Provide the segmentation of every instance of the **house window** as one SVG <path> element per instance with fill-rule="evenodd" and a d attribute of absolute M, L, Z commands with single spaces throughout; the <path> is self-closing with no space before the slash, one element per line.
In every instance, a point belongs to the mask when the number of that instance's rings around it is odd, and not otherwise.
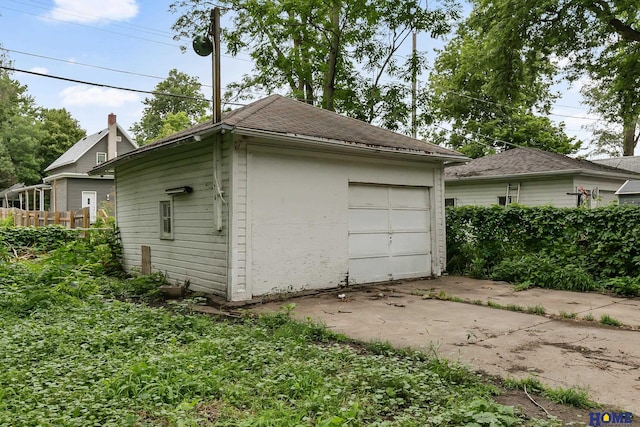
<path fill-rule="evenodd" d="M 172 201 L 160 201 L 160 239 L 173 239 L 173 216 Z"/>
<path fill-rule="evenodd" d="M 100 164 L 106 162 L 107 160 L 107 153 L 105 152 L 97 152 L 96 155 L 96 164 Z"/>
<path fill-rule="evenodd" d="M 507 196 L 498 196 L 498 205 L 502 206 L 506 206 L 512 203 L 512 198 L 511 196 L 505 197 Z"/>
<path fill-rule="evenodd" d="M 456 198 L 445 198 L 444 203 L 445 201 L 445 207 L 452 207 L 456 206 L 455 199 Z"/>

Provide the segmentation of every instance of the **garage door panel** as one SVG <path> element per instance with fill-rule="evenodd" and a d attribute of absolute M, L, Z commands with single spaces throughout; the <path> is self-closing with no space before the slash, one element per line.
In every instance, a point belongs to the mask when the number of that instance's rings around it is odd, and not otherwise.
<path fill-rule="evenodd" d="M 389 222 L 389 213 L 386 209 L 360 208 L 353 208 L 349 210 L 349 230 L 354 232 L 365 231 L 374 231 L 387 230 Z"/>
<path fill-rule="evenodd" d="M 408 254 L 428 254 L 430 251 L 430 235 L 427 231 L 422 233 L 393 233 L 390 247 L 391 255 Z"/>
<path fill-rule="evenodd" d="M 358 184 L 349 184 L 349 282 L 354 283 L 364 283 L 414 277 L 427 276 L 431 274 L 431 229 L 429 203 L 429 191 L 427 187 L 410 187 Z"/>
<path fill-rule="evenodd" d="M 349 206 L 354 207 L 388 206 L 388 189 L 382 186 L 364 185 L 350 185 L 349 190 Z"/>
<path fill-rule="evenodd" d="M 369 233 L 365 234 L 351 234 L 349 237 L 349 256 L 354 258 L 376 256 L 388 256 L 389 250 L 388 248 L 389 244 L 389 238 L 387 233 L 378 233 L 376 234 Z"/>
<path fill-rule="evenodd" d="M 431 273 L 431 255 L 406 255 L 404 256 L 397 256 L 390 258 L 391 266 L 390 264 L 391 270 L 395 272 L 393 276 L 394 279 L 399 279 L 415 277 L 429 276 Z"/>
<path fill-rule="evenodd" d="M 391 187 L 390 194 L 390 207 L 412 207 L 425 208 L 429 206 L 428 192 L 424 188 L 406 187 Z"/>
<path fill-rule="evenodd" d="M 391 222 L 393 229 L 424 231 L 428 231 L 429 227 L 429 220 L 428 211 L 424 210 L 397 210 L 395 209 L 390 211 L 391 218 Z"/>
<path fill-rule="evenodd" d="M 361 283 L 385 281 L 389 280 L 388 273 L 390 268 L 389 263 L 389 258 L 385 256 L 380 258 L 363 258 L 350 260 L 349 265 L 349 283 Z"/>

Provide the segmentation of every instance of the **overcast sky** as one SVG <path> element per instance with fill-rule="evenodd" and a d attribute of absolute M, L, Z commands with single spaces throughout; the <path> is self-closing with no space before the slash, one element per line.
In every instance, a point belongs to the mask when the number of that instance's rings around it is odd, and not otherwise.
<path fill-rule="evenodd" d="M 149 91 L 168 76 L 168 72 L 173 68 L 199 78 L 203 86 L 211 84 L 211 59 L 197 56 L 191 49 L 183 54 L 172 37 L 170 27 L 177 17 L 168 12 L 169 0 L 2 0 L 0 4 L 0 44 L 7 50 L 15 68 L 72 79 Z M 140 119 L 143 107 L 142 100 L 150 95 L 129 92 L 30 75 L 16 72 L 12 77 L 27 85 L 38 105 L 48 108 L 66 108 L 90 135 L 107 127 L 107 115 L 114 112 L 120 125 L 127 130 Z M 588 119 L 587 108 L 580 104 L 579 83 L 572 88 L 560 87 L 564 95 L 553 111 L 552 119 L 565 122 L 569 134 L 585 139 L 589 136 L 580 126 L 594 122 Z M 221 79 L 224 86 L 251 71 L 252 63 L 245 54 L 235 58 L 223 54 Z M 419 49 L 441 45 L 423 36 L 418 41 Z M 206 97 L 211 97 L 211 87 L 207 86 L 202 89 Z M 410 49 L 410 40 L 407 41 L 406 52 Z"/>

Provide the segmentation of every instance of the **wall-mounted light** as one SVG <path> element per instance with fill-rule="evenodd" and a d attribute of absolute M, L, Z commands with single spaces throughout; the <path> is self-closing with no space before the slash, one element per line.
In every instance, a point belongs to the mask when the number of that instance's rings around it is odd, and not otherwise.
<path fill-rule="evenodd" d="M 191 194 L 193 190 L 192 187 L 188 186 L 179 186 L 181 187 L 176 187 L 165 189 L 165 193 L 168 195 Z"/>

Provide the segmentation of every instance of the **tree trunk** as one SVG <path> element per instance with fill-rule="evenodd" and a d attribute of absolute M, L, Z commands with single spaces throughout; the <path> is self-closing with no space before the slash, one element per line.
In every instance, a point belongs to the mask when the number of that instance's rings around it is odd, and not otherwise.
<path fill-rule="evenodd" d="M 623 156 L 633 156 L 635 148 L 637 141 L 635 137 L 637 120 L 633 119 L 635 120 L 630 120 L 624 123 L 623 130 Z"/>
<path fill-rule="evenodd" d="M 331 31 L 329 55 L 327 62 L 327 69 L 325 73 L 325 78 L 323 92 L 323 108 L 331 111 L 335 111 L 334 103 L 335 85 L 335 81 L 338 62 L 338 58 L 340 41 L 340 4 L 338 0 L 333 2 L 331 12 Z"/>

